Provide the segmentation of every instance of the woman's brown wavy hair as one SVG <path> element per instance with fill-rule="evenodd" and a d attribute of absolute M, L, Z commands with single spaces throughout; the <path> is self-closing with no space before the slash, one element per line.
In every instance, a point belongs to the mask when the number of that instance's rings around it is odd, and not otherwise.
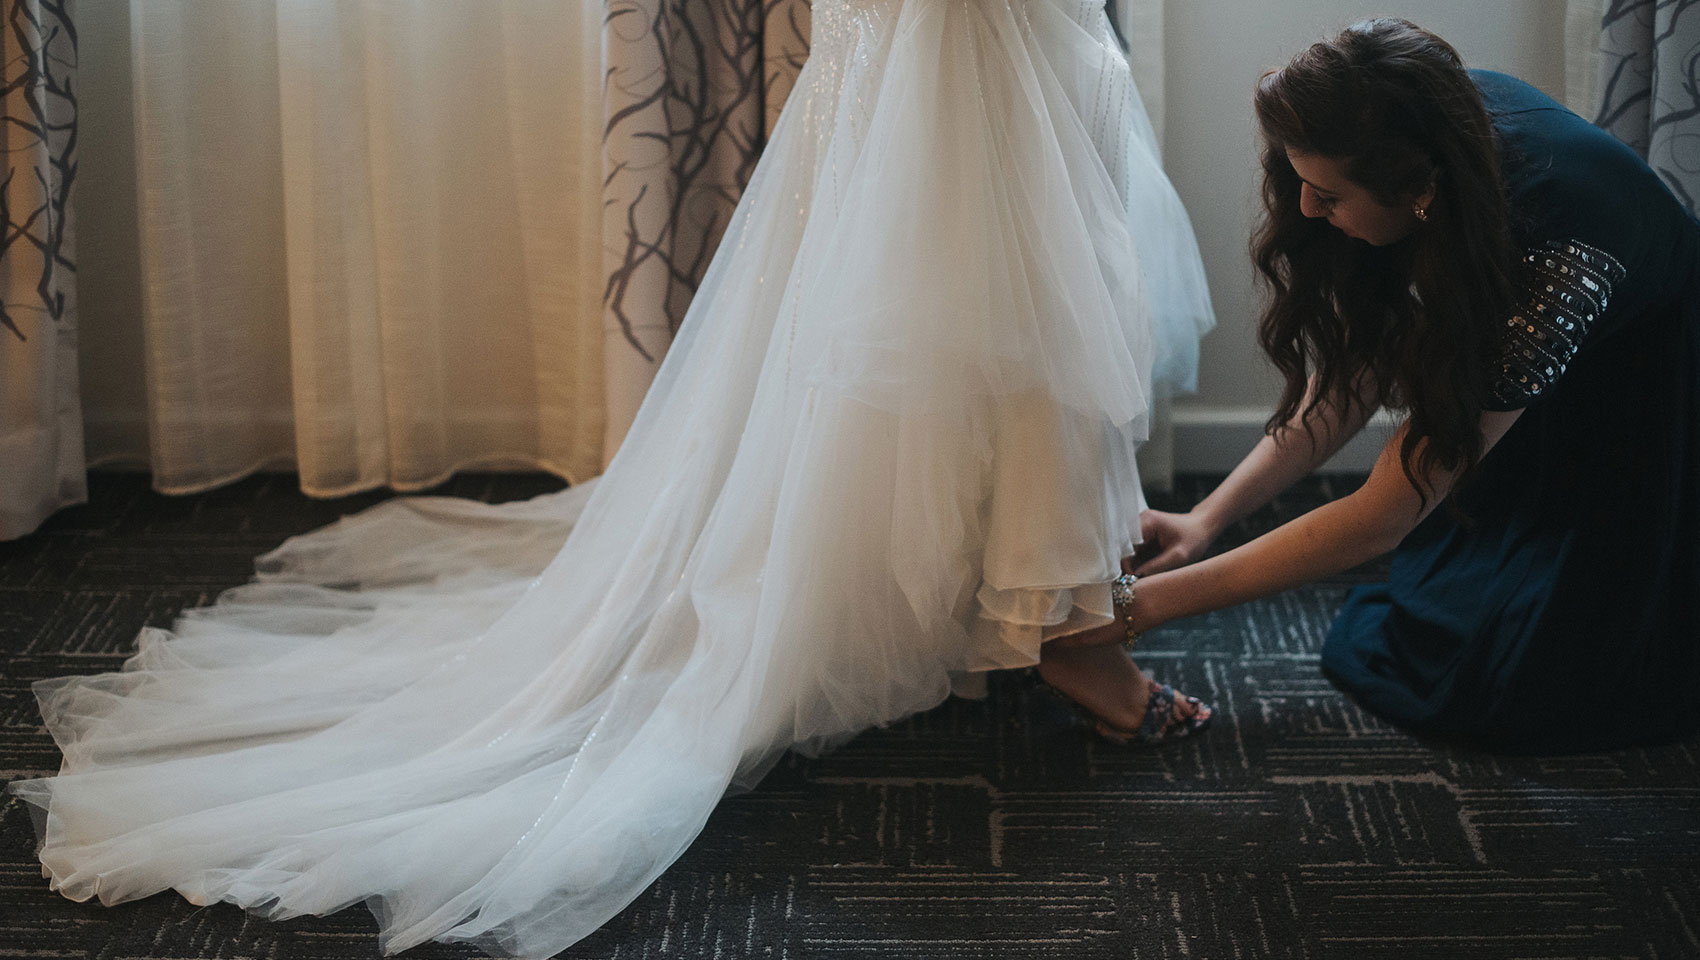
<path fill-rule="evenodd" d="M 1374 19 L 1353 24 L 1333 39 L 1314 45 L 1258 82 L 1254 104 L 1262 136 L 1264 219 L 1253 239 L 1253 260 L 1271 295 L 1259 326 L 1260 343 L 1285 378 L 1284 396 L 1267 429 L 1274 434 L 1298 416 L 1307 430 L 1320 402 L 1345 410 L 1360 402 L 1360 384 L 1369 384 L 1374 402 L 1409 411 L 1409 428 L 1400 452 L 1405 475 L 1426 502 L 1429 492 L 1419 478 L 1434 468 L 1472 472 L 1483 451 L 1478 422 L 1488 393 L 1498 329 L 1512 313 L 1514 257 L 1497 140 L 1478 92 L 1453 46 L 1404 19 Z M 1373 247 L 1300 212 L 1300 179 L 1286 158 L 1289 150 L 1338 159 L 1348 177 L 1386 206 L 1406 205 L 1434 185 L 1427 218 L 1410 236 L 1386 247 Z M 1319 387 L 1307 405 L 1306 389 L 1313 374 Z"/>

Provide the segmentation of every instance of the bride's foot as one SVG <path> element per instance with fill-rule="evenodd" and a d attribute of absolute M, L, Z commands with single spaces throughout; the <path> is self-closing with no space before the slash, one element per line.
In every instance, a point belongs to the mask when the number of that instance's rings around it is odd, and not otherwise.
<path fill-rule="evenodd" d="M 1184 738 L 1206 729 L 1213 716 L 1213 709 L 1196 698 L 1179 694 L 1171 687 L 1141 673 L 1120 645 L 1053 649 L 1047 644 L 1038 671 L 1043 682 L 1082 712 L 1100 737 L 1119 744 Z"/>
<path fill-rule="evenodd" d="M 1124 745 L 1137 741 L 1159 741 L 1185 738 L 1202 731 L 1208 727 L 1213 717 L 1214 709 L 1196 697 L 1178 693 L 1172 686 L 1161 683 L 1147 674 L 1144 678 L 1148 685 L 1147 708 L 1141 726 L 1134 729 L 1107 730 L 1101 723 L 1096 731 L 1103 737 Z"/>

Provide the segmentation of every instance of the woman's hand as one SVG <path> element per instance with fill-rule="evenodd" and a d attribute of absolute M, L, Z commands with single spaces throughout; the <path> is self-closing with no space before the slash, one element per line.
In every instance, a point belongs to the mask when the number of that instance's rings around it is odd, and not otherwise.
<path fill-rule="evenodd" d="M 1133 557 L 1123 567 L 1131 567 L 1130 572 L 1142 576 L 1174 569 L 1196 561 L 1204 555 L 1217 534 L 1204 517 L 1195 512 L 1179 514 L 1146 509 L 1140 516 L 1144 540 Z"/>

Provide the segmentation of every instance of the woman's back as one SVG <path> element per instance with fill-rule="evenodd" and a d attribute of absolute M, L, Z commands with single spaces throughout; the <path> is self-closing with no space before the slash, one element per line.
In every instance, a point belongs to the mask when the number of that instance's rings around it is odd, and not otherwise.
<path fill-rule="evenodd" d="M 1455 494 L 1460 511 L 1437 510 L 1398 548 L 1389 583 L 1353 591 L 1324 648 L 1324 669 L 1377 712 L 1420 730 L 1469 738 L 1509 751 L 1548 752 L 1602 749 L 1681 736 L 1700 726 L 1700 551 L 1700 229 L 1634 152 L 1525 83 L 1501 74 L 1472 73 L 1499 134 L 1514 230 L 1524 261 L 1519 265 L 1520 309 L 1504 321 L 1493 405 L 1524 412 L 1481 464 L 1480 476 Z"/>

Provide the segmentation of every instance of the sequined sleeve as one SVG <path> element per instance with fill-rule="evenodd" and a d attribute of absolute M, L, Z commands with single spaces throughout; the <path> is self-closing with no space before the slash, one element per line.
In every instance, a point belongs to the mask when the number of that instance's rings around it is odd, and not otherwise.
<path fill-rule="evenodd" d="M 1530 249 L 1523 260 L 1523 305 L 1508 321 L 1501 344 L 1500 359 L 1493 387 L 1491 409 L 1508 410 L 1522 408 L 1537 399 L 1562 376 L 1589 330 L 1606 311 L 1615 285 L 1622 281 L 1626 272 L 1621 263 L 1605 251 L 1574 240 L 1553 241 Z"/>

